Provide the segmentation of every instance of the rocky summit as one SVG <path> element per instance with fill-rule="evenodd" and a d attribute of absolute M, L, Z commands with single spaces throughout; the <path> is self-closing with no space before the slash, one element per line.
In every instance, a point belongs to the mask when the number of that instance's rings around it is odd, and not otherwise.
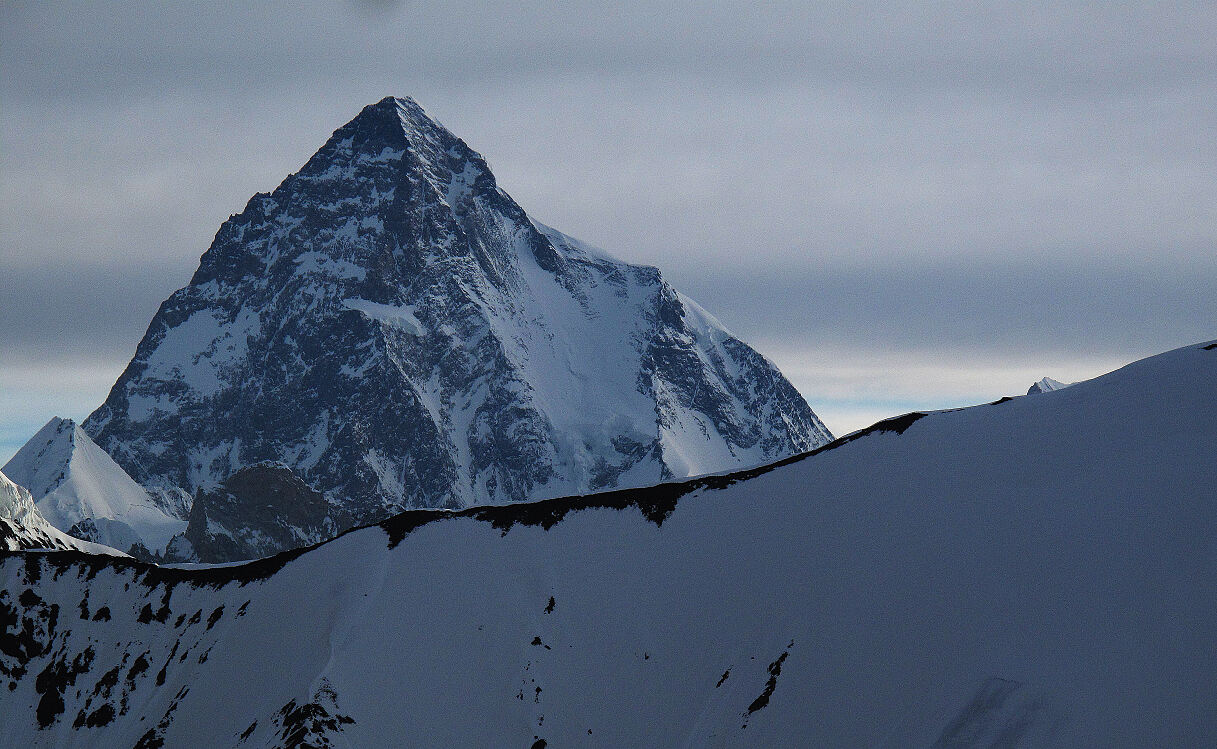
<path fill-rule="evenodd" d="M 270 461 L 286 467 L 325 498 L 345 524 L 381 518 L 405 508 L 492 504 L 653 484 L 664 480 L 755 465 L 812 449 L 832 439 L 827 429 L 777 368 L 667 283 L 656 268 L 627 263 L 532 220 L 497 184 L 484 159 L 408 99 L 388 98 L 365 108 L 271 194 L 255 194 L 243 211 L 224 222 L 190 282 L 164 302 L 106 401 L 82 427 L 138 483 L 156 490 L 210 491 L 241 469 Z"/>

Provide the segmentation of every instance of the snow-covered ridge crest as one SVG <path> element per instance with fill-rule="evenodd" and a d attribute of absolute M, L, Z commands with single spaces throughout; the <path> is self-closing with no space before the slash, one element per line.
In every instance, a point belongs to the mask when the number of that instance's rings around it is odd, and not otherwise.
<path fill-rule="evenodd" d="M 326 497 L 343 523 L 373 520 L 407 507 L 460 507 L 627 487 L 759 464 L 816 447 L 832 436 L 778 369 L 670 286 L 656 268 L 629 264 L 534 221 L 498 186 L 484 159 L 408 99 L 388 98 L 366 108 L 271 194 L 260 194 L 221 227 L 190 283 L 165 301 L 106 401 L 83 427 L 140 485 L 208 492 L 244 466 L 279 460 Z"/>
<path fill-rule="evenodd" d="M 14 623 L 0 660 L 11 685 L 0 690 L 0 740 L 7 744 L 273 746 L 395 746 L 415 735 L 441 746 L 622 746 L 1077 747 L 1213 746 L 1217 738 L 1212 633 L 1217 627 L 1217 555 L 1214 551 L 1217 421 L 1217 344 L 1206 343 L 1147 359 L 1053 395 L 894 418 L 765 468 L 645 488 L 458 511 L 414 510 L 305 550 L 240 566 L 173 569 L 77 554 L 0 554 L 0 615 Z"/>
<path fill-rule="evenodd" d="M 615 265 L 623 265 L 623 262 L 607 251 L 577 239 L 544 224 L 534 219 L 529 220 L 535 228 L 549 239 L 553 246 L 563 252 L 564 256 L 573 256 L 591 260 L 598 260 Z"/>

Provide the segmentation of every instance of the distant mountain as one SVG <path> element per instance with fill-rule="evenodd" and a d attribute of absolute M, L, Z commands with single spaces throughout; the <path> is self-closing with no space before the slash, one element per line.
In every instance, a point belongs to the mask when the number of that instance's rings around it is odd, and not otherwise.
<path fill-rule="evenodd" d="M 892 418 L 808 453 L 758 469 L 647 488 L 505 506 L 408 512 L 316 547 L 240 566 L 173 569 L 77 554 L 0 555 L 0 675 L 0 744 L 90 746 L 440 746 L 1185 747 L 1217 746 L 1217 679 L 1212 638 L 1217 629 L 1217 342 L 1152 357 L 1046 398 L 1015 398 L 994 405 Z"/>
<path fill-rule="evenodd" d="M 149 492 L 132 479 L 71 420 L 53 418 L 12 457 L 2 470 L 13 480 L 29 489 L 42 515 L 54 526 L 69 535 L 146 557 L 163 553 L 173 536 L 185 530 L 190 496 L 180 492 Z"/>
<path fill-rule="evenodd" d="M 29 491 L 11 481 L 4 473 L 0 472 L 0 550 L 14 551 L 23 550 L 78 550 L 93 554 L 112 555 L 121 555 L 120 552 L 101 545 L 74 538 L 53 527 L 38 510 Z M 11 625 L 4 621 L 5 628 Z"/>
<path fill-rule="evenodd" d="M 162 304 L 127 369 L 83 427 L 139 484 L 171 490 L 210 490 L 242 468 L 269 461 L 283 464 L 328 500 L 335 524 L 380 518 L 409 507 L 460 507 L 628 487 L 763 463 L 825 444 L 832 436 L 778 369 L 666 282 L 656 268 L 627 264 L 531 219 L 497 184 L 484 159 L 408 99 L 389 98 L 367 107 L 271 194 L 259 194 L 222 226 L 189 284 Z"/>
<path fill-rule="evenodd" d="M 1063 383 L 1053 379 L 1046 377 L 1033 384 L 1028 390 L 1028 395 L 1049 392 L 1069 387 L 1069 383 Z"/>

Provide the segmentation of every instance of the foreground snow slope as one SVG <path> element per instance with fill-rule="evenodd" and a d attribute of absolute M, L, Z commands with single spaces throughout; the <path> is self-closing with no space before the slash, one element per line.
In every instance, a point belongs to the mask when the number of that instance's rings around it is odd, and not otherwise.
<path fill-rule="evenodd" d="M 163 552 L 172 537 L 186 529 L 186 519 L 170 514 L 171 510 L 138 484 L 72 420 L 53 418 L 12 457 L 3 470 L 14 481 L 29 489 L 40 511 L 52 525 L 68 534 L 126 551 L 139 544 L 151 552 Z"/>
<path fill-rule="evenodd" d="M 0 643 L 0 745 L 277 746 L 300 742 L 344 746 L 682 746 L 1015 747 L 1210 746 L 1217 742 L 1217 501 L 1217 344 L 1180 349 L 1060 391 L 962 410 L 896 418 L 769 469 L 581 498 L 468 510 L 411 512 L 316 547 L 243 566 L 180 571 L 70 553 L 4 556 L 0 616 L 10 623 Z"/>

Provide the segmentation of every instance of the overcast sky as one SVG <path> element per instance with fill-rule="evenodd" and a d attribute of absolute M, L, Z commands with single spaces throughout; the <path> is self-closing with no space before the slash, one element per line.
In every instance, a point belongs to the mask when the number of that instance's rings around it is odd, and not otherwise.
<path fill-rule="evenodd" d="M 301 166 L 334 130 L 383 95 L 408 95 L 487 158 L 501 185 L 534 217 L 628 260 L 651 264 L 778 364 L 838 435 L 907 410 L 966 405 L 1022 392 L 1041 375 L 1068 381 L 1094 376 L 1146 355 L 1217 336 L 1217 15 L 1211 4 L 918 3 L 532 3 L 510 2 L 91 3 L 5 2 L 0 7 L 0 463 L 53 415 L 81 419 L 103 401 L 163 298 L 186 283 L 222 221 Z"/>

